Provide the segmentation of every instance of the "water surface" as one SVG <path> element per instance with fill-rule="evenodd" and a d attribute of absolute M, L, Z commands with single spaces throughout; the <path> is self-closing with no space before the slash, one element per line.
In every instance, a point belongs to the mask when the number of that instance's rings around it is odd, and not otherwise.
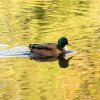
<path fill-rule="evenodd" d="M 13 57 L 11 58 L 0 58 L 0 100 L 100 100 L 100 90 L 99 86 L 100 82 L 100 59 L 99 61 L 100 55 L 100 27 L 100 0 L 0 0 L 0 44 L 6 44 L 10 46 L 0 49 L 1 50 L 5 50 L 9 48 L 10 49 L 17 46 L 27 46 L 31 43 L 45 43 L 52 42 L 56 43 L 59 38 L 63 36 L 68 38 L 70 44 L 69 48 L 77 51 L 77 53 L 69 63 L 69 67 L 65 68 L 59 67 L 58 61 L 50 62 L 37 62 L 33 60 L 22 58 Z M 22 51 L 25 49 L 21 49 Z"/>

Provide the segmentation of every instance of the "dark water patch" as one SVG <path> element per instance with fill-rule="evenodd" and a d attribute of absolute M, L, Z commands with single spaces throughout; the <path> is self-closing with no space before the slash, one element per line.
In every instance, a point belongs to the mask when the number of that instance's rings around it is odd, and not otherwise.
<path fill-rule="evenodd" d="M 41 100 L 47 100 L 44 96 L 40 96 Z"/>
<path fill-rule="evenodd" d="M 74 14 L 75 12 L 75 15 L 80 16 L 84 16 L 88 13 L 86 12 L 89 12 L 88 8 L 89 10 L 89 1 L 87 0 L 85 1 L 76 1 L 75 4 L 76 8 Z"/>
<path fill-rule="evenodd" d="M 44 8 L 43 10 L 43 5 L 41 6 L 36 6 L 34 11 L 35 15 L 35 18 L 39 20 L 45 20 L 45 15 L 46 17 L 45 12 Z"/>

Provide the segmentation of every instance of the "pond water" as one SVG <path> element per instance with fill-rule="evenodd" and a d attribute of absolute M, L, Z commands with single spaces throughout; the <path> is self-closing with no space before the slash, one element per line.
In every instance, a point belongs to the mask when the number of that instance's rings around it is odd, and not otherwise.
<path fill-rule="evenodd" d="M 98 0 L 0 0 L 0 100 L 100 100 L 100 43 L 100 1 Z M 59 66 L 60 61 L 56 60 L 52 62 L 38 62 L 34 60 L 30 60 L 27 56 L 27 53 L 29 53 L 28 45 L 32 43 L 56 43 L 60 37 L 64 37 L 68 38 L 70 44 L 68 48 L 72 50 L 76 50 L 78 52 L 74 55 L 70 55 L 72 59 L 65 61 L 69 66 L 65 68 Z M 16 57 L 7 57 L 12 55 Z M 20 55 L 23 57 L 18 57 Z M 39 61 L 39 59 L 35 59 Z M 16 56 L 17 53 L 17 57 Z"/>

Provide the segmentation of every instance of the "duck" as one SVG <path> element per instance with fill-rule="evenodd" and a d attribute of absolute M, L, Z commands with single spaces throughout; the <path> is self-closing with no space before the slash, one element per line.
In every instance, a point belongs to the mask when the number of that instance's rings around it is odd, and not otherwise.
<path fill-rule="evenodd" d="M 50 43 L 36 44 L 30 44 L 29 47 L 30 51 L 33 55 L 32 54 L 32 58 L 41 58 L 46 57 L 59 56 L 59 55 L 68 51 L 68 48 L 65 46 L 69 44 L 68 41 L 68 39 L 64 37 L 61 37 L 58 41 L 58 43 Z"/>

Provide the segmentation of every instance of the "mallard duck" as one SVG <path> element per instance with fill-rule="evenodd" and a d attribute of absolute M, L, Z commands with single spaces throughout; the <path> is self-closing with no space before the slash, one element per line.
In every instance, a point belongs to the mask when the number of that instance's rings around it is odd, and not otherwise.
<path fill-rule="evenodd" d="M 69 44 L 68 43 L 68 42 L 67 38 L 63 37 L 59 39 L 57 45 L 56 43 L 52 43 L 38 44 L 31 44 L 30 43 L 29 48 L 33 54 L 34 55 L 33 58 L 47 57 L 53 56 L 57 56 L 61 54 L 62 53 L 66 52 L 68 49 L 64 47 Z"/>

